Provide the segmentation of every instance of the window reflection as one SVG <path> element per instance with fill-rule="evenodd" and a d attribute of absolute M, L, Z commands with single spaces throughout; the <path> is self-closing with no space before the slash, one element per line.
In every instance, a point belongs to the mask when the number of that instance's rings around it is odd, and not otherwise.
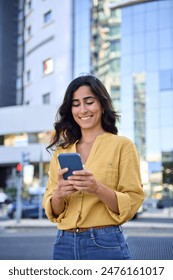
<path fill-rule="evenodd" d="M 158 31 L 150 31 L 145 34 L 146 50 L 149 51 L 154 51 L 152 50 L 157 51 L 159 48 L 159 35 Z"/>
<path fill-rule="evenodd" d="M 159 28 L 165 28 L 170 27 L 172 23 L 171 20 L 172 22 L 171 8 L 167 9 L 166 10 L 164 5 L 164 8 L 160 8 L 159 11 Z M 168 1 L 163 1 L 166 2 Z"/>
<path fill-rule="evenodd" d="M 145 122 L 146 114 L 146 82 L 146 78 L 144 73 L 138 73 L 140 74 L 136 74 L 133 76 L 134 88 L 134 128 L 135 142 L 139 151 L 140 155 L 142 159 L 146 159 L 146 126 Z"/>
<path fill-rule="evenodd" d="M 173 89 L 173 70 L 167 69 L 169 70 L 160 70 L 159 73 L 159 80 L 160 90 L 166 90 Z"/>
<path fill-rule="evenodd" d="M 146 55 L 146 70 L 151 71 L 157 71 L 157 70 L 159 66 L 159 53 L 157 52 L 151 51 L 153 52 L 147 52 Z"/>
<path fill-rule="evenodd" d="M 146 24 L 146 29 L 147 31 L 154 30 L 158 30 L 159 20 L 158 15 L 159 17 L 159 15 L 158 11 L 154 13 L 153 11 L 149 10 L 146 14 L 145 22 Z"/>

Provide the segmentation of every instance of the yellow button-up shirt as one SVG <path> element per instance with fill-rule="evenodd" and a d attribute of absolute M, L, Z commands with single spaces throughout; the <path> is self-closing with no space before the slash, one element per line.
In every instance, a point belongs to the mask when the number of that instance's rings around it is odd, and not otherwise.
<path fill-rule="evenodd" d="M 63 212 L 58 217 L 54 216 L 51 205 L 51 199 L 58 182 L 58 171 L 60 168 L 57 158 L 59 153 L 63 153 L 76 152 L 76 143 L 65 149 L 61 147 L 57 148 L 52 157 L 50 164 L 49 177 L 46 190 L 43 199 L 43 205 L 47 216 L 50 221 L 57 223 L 58 228 L 64 230 L 78 227 L 81 228 L 85 228 L 97 226 L 120 225 L 132 218 L 140 206 L 144 198 L 144 193 L 142 188 L 139 161 L 139 157 L 135 146 L 132 141 L 125 137 L 119 136 L 106 132 L 96 138 L 85 165 L 85 169 L 86 169 L 93 173 L 95 179 L 115 191 L 118 200 L 119 214 L 117 214 L 112 211 L 95 195 L 91 193 L 77 191 L 65 199 L 65 207 Z"/>

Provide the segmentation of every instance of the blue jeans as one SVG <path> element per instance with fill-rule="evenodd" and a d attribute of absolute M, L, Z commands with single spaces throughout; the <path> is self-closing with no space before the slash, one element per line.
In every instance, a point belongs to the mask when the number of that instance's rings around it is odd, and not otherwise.
<path fill-rule="evenodd" d="M 53 259 L 56 260 L 127 260 L 131 259 L 131 256 L 128 247 L 127 243 L 123 234 L 121 226 L 113 226 L 109 227 L 98 229 L 91 228 L 83 232 L 79 233 L 70 232 L 68 231 L 58 230 L 56 238 L 54 243 L 53 250 Z"/>

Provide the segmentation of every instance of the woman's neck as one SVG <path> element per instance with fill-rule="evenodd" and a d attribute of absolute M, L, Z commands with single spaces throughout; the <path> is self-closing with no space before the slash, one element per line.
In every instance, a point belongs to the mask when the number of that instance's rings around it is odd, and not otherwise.
<path fill-rule="evenodd" d="M 102 128 L 101 130 L 93 132 L 89 131 L 91 132 L 86 131 L 82 131 L 82 135 L 80 141 L 78 142 L 83 143 L 90 144 L 94 142 L 97 136 L 101 135 L 105 132 Z"/>

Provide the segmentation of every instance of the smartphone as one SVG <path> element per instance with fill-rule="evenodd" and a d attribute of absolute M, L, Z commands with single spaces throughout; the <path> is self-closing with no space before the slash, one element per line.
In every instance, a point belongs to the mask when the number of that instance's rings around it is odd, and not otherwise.
<path fill-rule="evenodd" d="M 79 153 L 63 153 L 58 155 L 58 158 L 61 169 L 67 167 L 68 169 L 68 170 L 63 176 L 66 181 L 71 174 L 72 176 L 72 172 L 78 170 L 82 170 L 83 168 L 83 166 L 80 155 Z"/>

